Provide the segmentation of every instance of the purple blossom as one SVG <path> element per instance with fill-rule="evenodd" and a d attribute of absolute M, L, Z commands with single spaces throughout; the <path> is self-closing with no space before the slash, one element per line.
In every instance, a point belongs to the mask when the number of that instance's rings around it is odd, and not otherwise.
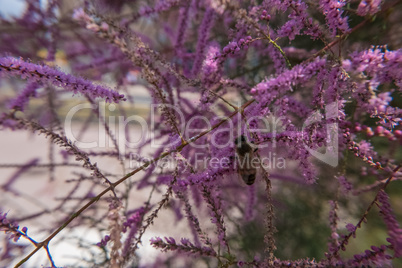
<path fill-rule="evenodd" d="M 75 9 L 73 14 L 72 17 L 75 20 L 80 21 L 84 21 L 89 23 L 93 21 L 92 20 L 88 14 L 82 9 L 84 8 L 77 8 L 79 9 Z"/>
<path fill-rule="evenodd" d="M 128 235 L 124 243 L 124 246 L 122 251 L 122 255 L 124 256 L 128 256 L 129 252 L 132 243 L 135 239 L 135 237 L 138 232 L 143 219 L 146 212 L 146 210 L 143 206 L 130 215 L 124 223 L 123 221 L 123 228 L 122 230 L 125 234 L 129 229 Z"/>
<path fill-rule="evenodd" d="M 373 15 L 379 11 L 381 7 L 381 0 L 361 0 L 361 1 L 357 9 L 357 14 L 361 16 L 372 15 Z"/>
<path fill-rule="evenodd" d="M 217 82 L 221 76 L 221 70 L 219 62 L 215 59 L 216 55 L 219 54 L 219 48 L 215 45 L 211 45 L 208 49 L 207 53 L 206 58 L 203 63 L 202 70 L 202 80 L 203 80 L 205 84 L 207 84 L 211 85 Z"/>
<path fill-rule="evenodd" d="M 26 87 L 17 97 L 10 101 L 8 105 L 10 109 L 13 109 L 23 111 L 28 102 L 31 97 L 36 97 L 36 90 L 40 87 L 38 83 L 34 82 L 29 82 Z"/>
<path fill-rule="evenodd" d="M 71 265 L 54 256 L 53 238 L 64 238 L 89 258 L 79 260 L 75 265 L 122 267 L 138 266 L 151 267 L 239 266 L 244 267 L 329 267 L 393 266 L 401 256 L 401 229 L 397 221 L 400 211 L 390 209 L 400 194 L 397 186 L 402 174 L 398 146 L 402 145 L 402 109 L 400 96 L 402 81 L 401 51 L 396 20 L 400 14 L 396 1 L 334 1 L 277 0 L 247 1 L 194 0 L 126 1 L 122 0 L 80 1 L 74 11 L 60 5 L 60 1 L 49 0 L 45 6 L 38 0 L 24 0 L 27 8 L 23 14 L 11 18 L 1 17 L 0 48 L 0 75 L 2 87 L 0 122 L 4 146 L 0 168 L 10 172 L 9 179 L 1 183 L 1 200 L 21 223 L 42 222 L 40 234 L 30 229 L 29 233 L 41 239 L 38 243 L 4 213 L 0 213 L 1 230 L 5 232 L 1 242 L 0 266 L 7 266 L 11 260 L 30 267 L 37 252 L 46 251 L 50 267 Z M 21 137 L 11 129 L 46 135 L 49 145 L 31 153 L 36 157 L 25 159 L 27 146 L 10 142 Z M 357 230 L 366 222 L 372 228 L 388 234 L 387 245 L 369 245 Z M 235 162 L 241 152 L 234 144 L 242 134 L 251 144 L 244 154 L 253 158 L 253 167 L 241 167 Z M 89 227 L 101 237 L 100 242 L 88 247 L 92 242 L 84 235 L 71 239 L 72 229 Z M 68 122 L 77 100 L 91 108 L 73 119 L 74 129 L 69 129 Z M 157 254 L 152 260 L 146 261 L 140 251 L 148 236 Z M 83 138 L 95 139 L 100 148 L 81 148 Z M 306 242 L 328 245 L 327 252 L 320 252 Z M 362 214 L 356 225 L 348 224 L 343 228 L 344 221 Z M 118 92 L 95 82 L 104 81 L 116 85 Z M 367 250 L 353 253 L 352 240 Z M 256 177 L 252 185 L 245 184 L 242 180 L 245 176 Z M 44 171 L 55 175 L 51 182 L 42 179 Z M 99 123 L 99 138 L 92 133 L 95 121 Z M 383 217 L 385 224 L 375 222 L 376 213 Z M 60 70 L 56 65 L 73 70 L 74 75 Z M 21 237 L 32 245 L 13 243 Z M 318 217 L 327 206 L 329 217 Z M 378 32 L 379 24 L 390 26 Z M 84 161 L 85 170 L 78 166 L 78 161 Z M 369 196 L 374 198 L 364 211 Z M 120 103 L 104 106 L 103 101 Z M 381 188 L 377 196 L 369 193 Z"/>
<path fill-rule="evenodd" d="M 186 253 L 198 255 L 203 256 L 215 256 L 217 255 L 215 251 L 213 249 L 205 247 L 198 247 L 192 244 L 189 240 L 190 239 L 182 238 L 180 239 L 181 244 L 177 244 L 174 238 L 170 237 L 165 237 L 165 241 L 164 241 L 159 237 L 154 237 L 156 238 L 151 238 L 150 242 L 153 247 L 161 249 L 163 251 L 177 251 L 182 253 Z"/>
<path fill-rule="evenodd" d="M 263 10 L 260 17 L 261 20 L 264 20 L 268 22 L 270 21 L 271 17 L 267 12 L 266 10 Z"/>
<path fill-rule="evenodd" d="M 290 41 L 291 40 L 294 40 L 296 36 L 300 34 L 301 29 L 304 27 L 303 22 L 306 18 L 306 12 L 307 6 L 305 3 L 298 1 L 291 1 L 295 3 L 291 3 L 290 5 L 294 4 L 294 8 L 289 16 L 290 20 L 287 21 L 281 28 L 278 32 L 279 36 L 288 37 Z"/>
<path fill-rule="evenodd" d="M 298 65 L 294 66 L 291 70 L 286 70 L 281 74 L 274 78 L 270 78 L 256 85 L 251 91 L 252 94 L 257 94 L 261 96 L 263 100 L 267 101 L 274 99 L 279 93 L 283 93 L 287 91 L 292 91 L 292 87 L 300 83 L 310 80 L 313 75 L 319 70 L 324 67 L 326 62 L 325 59 L 319 59 L 318 59 L 306 65 Z"/>
<path fill-rule="evenodd" d="M 189 14 L 190 10 L 190 2 L 188 2 L 186 6 L 181 8 L 180 9 L 180 14 L 179 21 L 180 23 L 178 24 L 179 30 L 178 28 L 176 39 L 176 43 L 175 45 L 177 49 L 181 50 L 183 45 L 185 34 L 186 29 L 188 26 L 189 18 L 190 18 Z"/>
<path fill-rule="evenodd" d="M 1 73 L 6 74 L 19 76 L 23 79 L 27 79 L 30 81 L 38 83 L 48 83 L 54 86 L 61 87 L 77 94 L 77 93 L 86 94 L 93 98 L 101 97 L 102 98 L 109 102 L 114 102 L 118 103 L 119 101 L 124 100 L 124 96 L 113 90 L 103 86 L 93 84 L 87 80 L 63 72 L 45 65 L 40 65 L 23 61 L 24 60 L 10 57 L 0 58 L 0 67 Z"/>
<path fill-rule="evenodd" d="M 398 258 L 402 256 L 402 228 L 400 228 L 399 224 L 394 215 L 389 202 L 389 198 L 385 191 L 380 190 L 378 194 L 378 201 L 381 203 L 380 208 L 381 214 L 386 225 L 387 225 L 389 237 L 387 240 L 393 247 L 395 253 L 394 258 Z"/>
<path fill-rule="evenodd" d="M 205 13 L 204 16 L 203 20 L 200 26 L 198 34 L 199 36 L 197 46 L 197 51 L 195 57 L 194 64 L 193 62 L 192 74 L 195 75 L 198 73 L 202 66 L 202 62 L 204 58 L 204 55 L 207 42 L 208 35 L 211 27 L 212 27 L 214 20 L 214 16 L 215 12 L 213 8 L 208 8 Z"/>
<path fill-rule="evenodd" d="M 369 104 L 372 106 L 376 113 L 382 113 L 386 112 L 389 105 L 390 101 L 392 101 L 392 97 L 390 96 L 391 92 L 383 92 L 385 93 L 381 93 L 376 96 L 374 96 L 369 100 Z"/>
<path fill-rule="evenodd" d="M 338 242 L 339 236 L 339 235 L 337 231 L 337 226 L 339 219 L 337 213 L 338 205 L 337 207 L 337 202 L 330 200 L 329 202 L 330 206 L 329 219 L 331 231 L 331 239 L 329 245 L 328 245 L 330 254 L 331 253 L 334 253 L 339 245 L 339 240 Z"/>
<path fill-rule="evenodd" d="M 336 36 L 338 30 L 343 34 L 348 33 L 350 30 L 347 22 L 348 18 L 349 17 L 342 17 L 343 13 L 342 7 L 346 4 L 346 0 L 320 0 L 319 2 L 321 10 L 322 9 L 327 21 L 330 31 L 332 37 Z"/>
<path fill-rule="evenodd" d="M 180 2 L 177 0 L 161 0 L 163 1 L 159 1 L 155 6 L 156 7 L 145 6 L 140 8 L 139 12 L 139 16 L 147 16 L 154 13 L 159 13 L 167 10 L 178 4 Z"/>
<path fill-rule="evenodd" d="M 240 52 L 242 48 L 247 49 L 249 45 L 250 45 L 252 41 L 252 37 L 251 36 L 247 36 L 247 37 L 239 39 L 236 43 L 235 41 L 229 42 L 229 44 L 228 45 L 224 47 L 221 54 L 216 54 L 216 58 L 223 57 L 221 58 L 226 57 L 230 55 L 234 55 L 239 53 Z"/>
<path fill-rule="evenodd" d="M 382 83 L 395 82 L 400 91 L 402 88 L 402 66 L 401 62 L 402 56 L 402 49 L 394 50 L 395 51 L 388 50 L 386 46 L 381 47 L 374 47 L 374 46 L 369 49 L 359 52 L 355 52 L 350 55 L 350 59 L 344 61 L 343 66 L 346 71 L 350 72 L 363 73 L 366 77 L 371 77 L 371 81 L 369 81 L 375 85 L 378 85 L 378 83 Z"/>
<path fill-rule="evenodd" d="M 353 189 L 353 185 L 344 177 L 346 176 L 341 176 L 337 177 L 337 178 L 341 187 L 341 189 L 342 193 L 346 195 L 347 194 Z"/>
<path fill-rule="evenodd" d="M 357 230 L 356 226 L 352 225 L 354 224 L 349 223 L 345 226 L 347 230 L 351 233 L 352 233 L 356 232 L 356 228 Z"/>
<path fill-rule="evenodd" d="M 363 140 L 359 144 L 358 142 L 359 152 L 362 153 L 364 155 L 372 156 L 373 157 L 377 155 L 373 149 L 372 145 L 368 142 Z"/>
<path fill-rule="evenodd" d="M 349 265 L 354 267 L 364 265 L 374 265 L 379 267 L 383 266 L 387 266 L 391 265 L 391 261 L 392 257 L 384 252 L 387 250 L 387 246 L 383 245 L 381 247 L 371 246 L 371 250 L 365 250 L 365 252 L 361 254 L 355 254 L 352 259 L 347 262 L 348 264 Z"/>
<path fill-rule="evenodd" d="M 9 239 L 13 241 L 13 242 L 17 242 L 21 236 L 26 234 L 27 230 L 28 230 L 27 227 L 23 227 L 22 231 L 19 230 L 19 226 L 17 222 L 15 220 L 11 220 L 7 219 L 7 213 L 4 213 L 0 211 L 0 231 L 2 231 L 9 235 Z"/>
<path fill-rule="evenodd" d="M 289 20 L 278 30 L 278 35 L 282 37 L 288 37 L 290 41 L 295 39 L 296 36 L 301 34 L 301 30 L 304 28 L 308 28 L 303 32 L 308 35 L 313 39 L 319 38 L 322 34 L 320 30 L 317 25 L 313 21 L 311 17 L 309 17 L 307 10 L 308 6 L 304 2 L 300 1 L 278 1 L 283 3 L 278 4 L 282 10 L 285 10 L 291 8 L 291 12 L 289 16 Z"/>
<path fill-rule="evenodd" d="M 110 236 L 109 235 L 105 235 L 104 238 L 101 239 L 101 242 L 98 242 L 96 245 L 99 247 L 105 247 L 110 240 Z"/>

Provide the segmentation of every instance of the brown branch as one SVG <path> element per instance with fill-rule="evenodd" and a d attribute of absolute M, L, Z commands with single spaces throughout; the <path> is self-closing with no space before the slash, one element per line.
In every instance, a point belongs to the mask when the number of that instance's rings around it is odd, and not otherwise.
<path fill-rule="evenodd" d="M 305 61 L 308 62 L 312 60 L 318 56 L 322 55 L 323 53 L 331 48 L 343 40 L 352 33 L 364 26 L 368 22 L 372 21 L 372 17 L 370 16 L 354 27 L 352 28 L 350 32 L 342 35 L 338 38 L 327 45 L 319 51 L 314 54 L 308 59 Z M 385 6 L 381 11 L 375 14 L 375 15 L 379 15 L 386 12 L 393 7 L 401 3 L 402 1 L 398 0 Z"/>
<path fill-rule="evenodd" d="M 36 245 L 36 248 L 27 256 L 14 266 L 19 267 L 24 263 L 38 251 L 41 247 L 45 246 L 60 232 L 66 227 L 76 218 L 108 192 L 112 190 L 117 186 L 140 171 L 144 169 L 169 155 L 176 152 L 180 152 L 183 148 L 189 144 L 194 142 L 203 136 L 215 129 L 219 127 L 231 118 L 235 116 L 239 112 L 237 111 L 242 111 L 256 100 L 252 99 L 240 107 L 240 109 L 234 112 L 227 117 L 220 120 L 220 122 L 216 124 L 209 129 L 204 131 L 197 135 L 185 141 L 179 146 L 175 149 L 165 152 L 160 155 L 152 160 L 148 161 L 138 168 L 134 170 L 127 174 L 104 190 L 86 204 L 80 209 L 72 215 L 57 229 L 44 240 Z"/>
<path fill-rule="evenodd" d="M 401 167 L 401 165 L 398 165 L 398 166 L 394 168 L 391 174 L 386 181 L 379 190 L 376 195 L 372 202 L 371 202 L 358 222 L 355 226 L 355 230 L 346 235 L 340 244 L 337 248 L 334 253 L 328 255 L 327 259 L 338 254 L 339 250 L 343 248 L 347 245 L 348 241 L 353 234 L 354 236 L 358 228 L 360 228 L 362 223 L 365 221 L 368 214 L 371 209 L 376 203 L 378 199 L 378 195 L 381 190 L 385 190 L 385 189 L 389 183 L 390 183 L 394 176 L 398 171 Z"/>

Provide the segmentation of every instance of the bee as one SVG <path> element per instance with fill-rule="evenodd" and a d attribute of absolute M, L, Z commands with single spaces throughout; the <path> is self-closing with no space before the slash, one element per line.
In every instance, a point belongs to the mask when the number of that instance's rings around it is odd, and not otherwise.
<path fill-rule="evenodd" d="M 259 160 L 254 157 L 254 151 L 252 147 L 247 141 L 247 139 L 244 135 L 240 135 L 235 141 L 236 149 L 236 156 L 238 172 L 244 182 L 248 185 L 252 185 L 256 179 L 257 169 L 258 163 L 254 160 Z"/>

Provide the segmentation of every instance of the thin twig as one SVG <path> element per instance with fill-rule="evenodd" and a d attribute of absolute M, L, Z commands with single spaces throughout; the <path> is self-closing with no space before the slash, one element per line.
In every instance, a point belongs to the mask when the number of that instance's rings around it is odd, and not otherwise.
<path fill-rule="evenodd" d="M 227 117 L 220 120 L 220 122 L 216 124 L 209 129 L 204 131 L 197 135 L 185 141 L 179 146 L 177 148 L 163 153 L 157 157 L 145 163 L 140 167 L 132 171 L 124 176 L 119 180 L 115 182 L 96 196 L 93 198 L 80 209 L 74 213 L 58 228 L 44 240 L 37 244 L 36 248 L 28 255 L 14 266 L 19 267 L 24 263 L 37 252 L 38 252 L 40 248 L 47 244 L 60 232 L 66 227 L 76 218 L 80 215 L 88 208 L 93 204 L 97 202 L 103 196 L 108 192 L 112 190 L 117 186 L 140 171 L 145 169 L 152 164 L 162 159 L 171 154 L 176 152 L 180 152 L 183 148 L 189 144 L 194 142 L 208 133 L 217 128 L 236 115 L 239 111 L 235 111 Z M 254 102 L 254 99 L 249 101 L 242 105 L 240 110 L 243 110 Z"/>

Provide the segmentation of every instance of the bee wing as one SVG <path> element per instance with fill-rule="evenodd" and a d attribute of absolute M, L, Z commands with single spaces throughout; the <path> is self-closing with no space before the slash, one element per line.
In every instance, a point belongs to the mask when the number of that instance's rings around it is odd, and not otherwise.
<path fill-rule="evenodd" d="M 252 185 L 255 181 L 256 177 L 256 173 L 253 173 L 249 174 L 242 174 L 242 180 L 248 185 Z"/>
<path fill-rule="evenodd" d="M 255 181 L 257 173 L 257 169 L 253 168 L 239 168 L 238 171 L 238 173 L 241 179 L 248 185 L 252 185 Z"/>
<path fill-rule="evenodd" d="M 254 154 L 252 152 L 248 151 L 247 152 L 238 150 L 237 154 L 236 163 L 238 172 L 242 180 L 248 185 L 252 185 L 255 182 L 257 170 L 255 166 L 254 167 L 253 158 Z"/>

